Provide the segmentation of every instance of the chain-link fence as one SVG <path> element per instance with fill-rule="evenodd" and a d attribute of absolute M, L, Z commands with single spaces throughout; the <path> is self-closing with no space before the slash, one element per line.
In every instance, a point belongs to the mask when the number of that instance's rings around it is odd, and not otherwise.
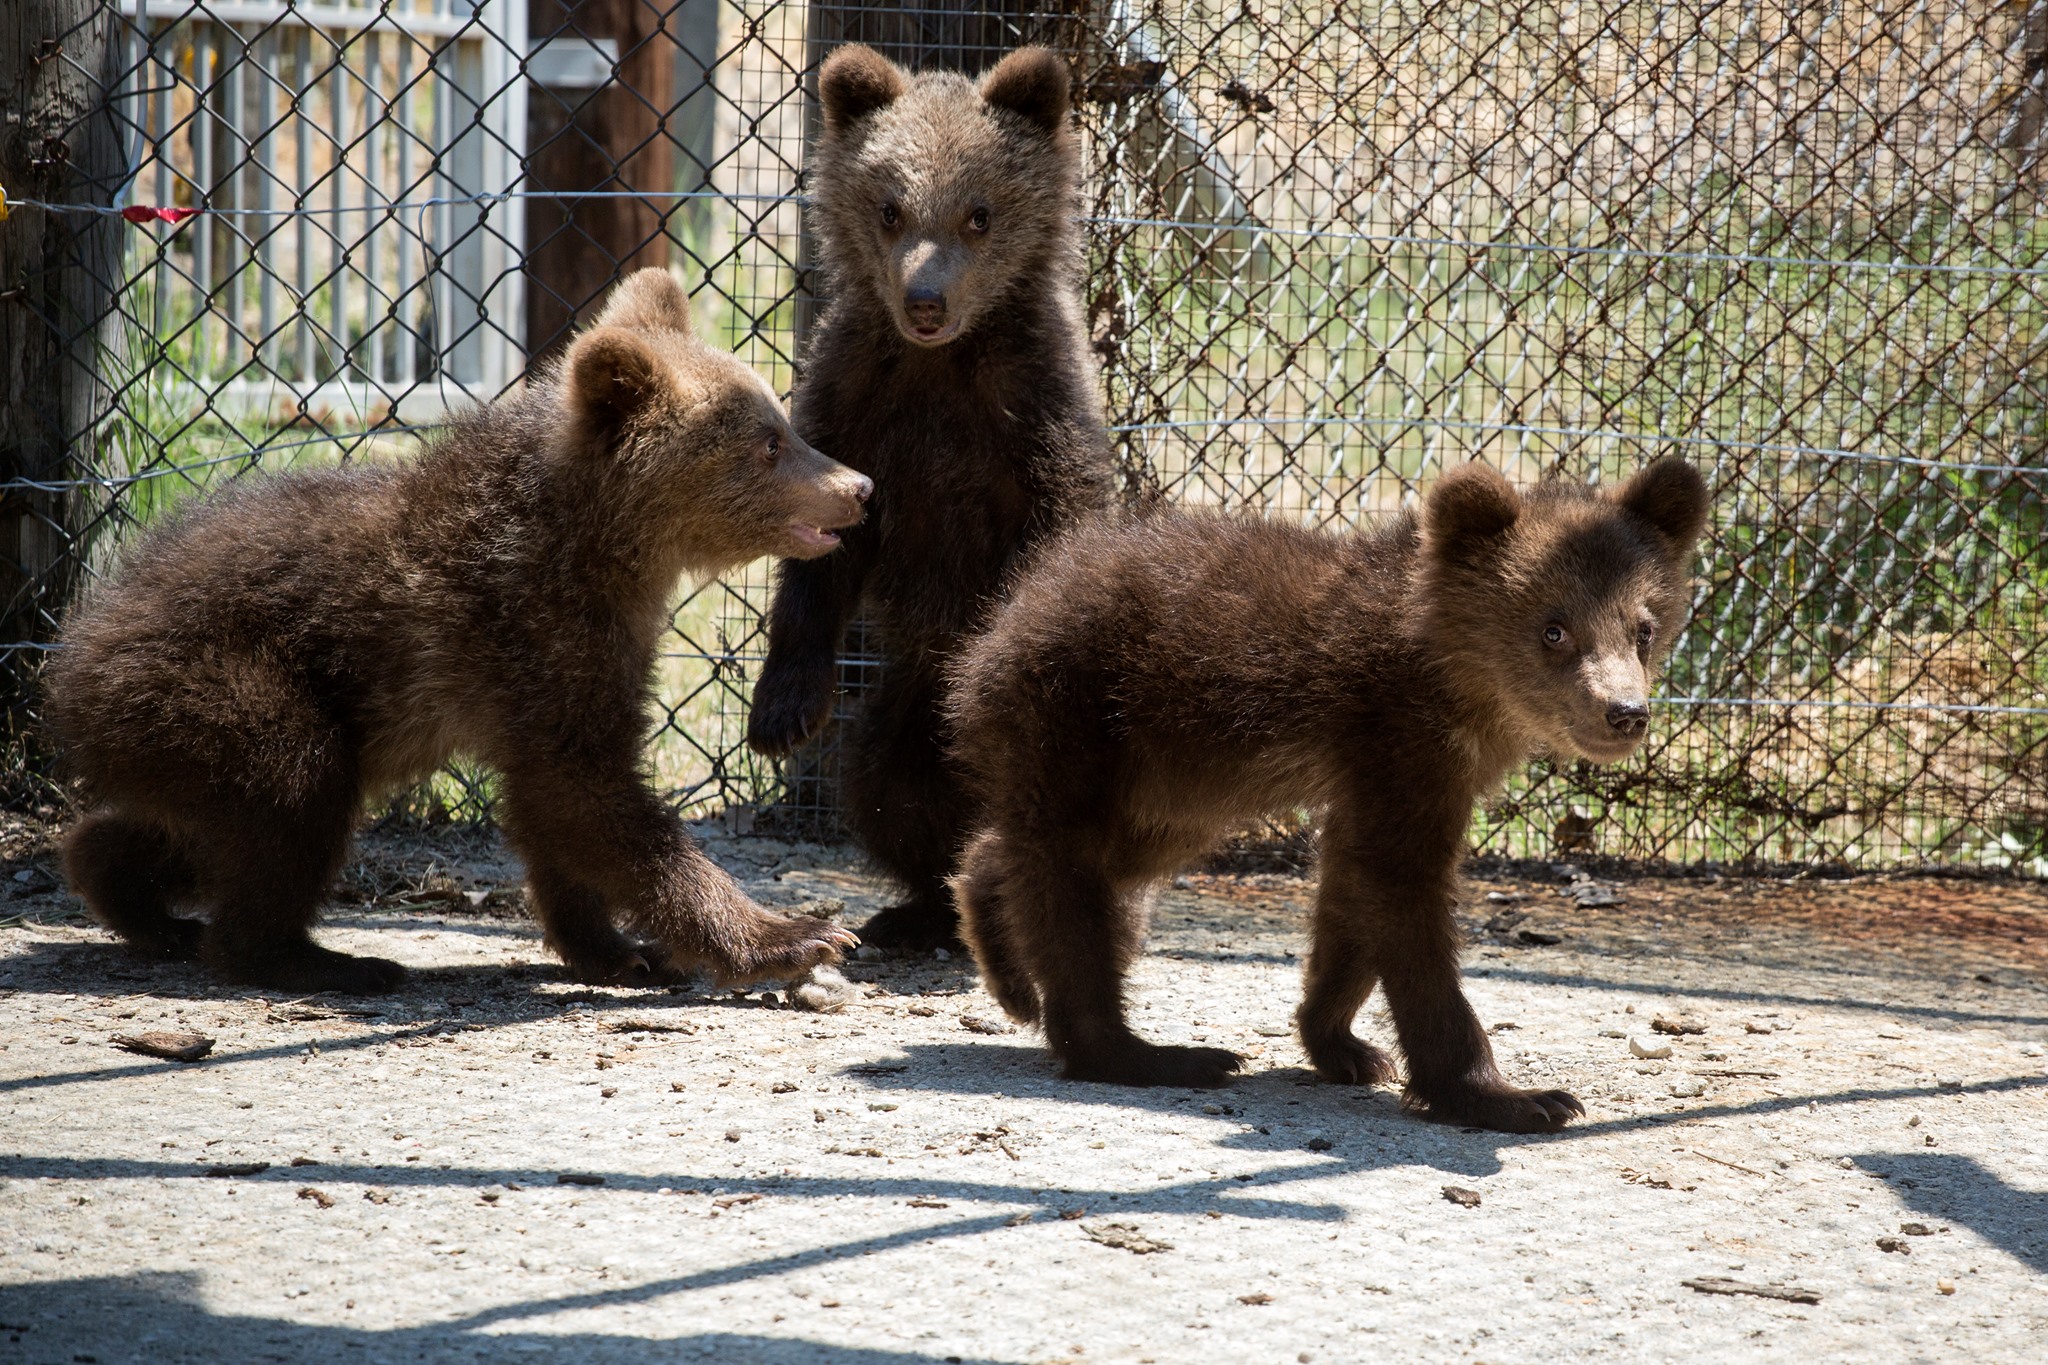
<path fill-rule="evenodd" d="M 1648 751 L 1614 770 L 1538 763 L 1486 809 L 1474 838 L 1492 852 L 1616 854 L 1653 860 L 2048 867 L 2048 198 L 2048 0 L 1476 4 L 1466 0 L 1078 0 L 816 5 L 708 0 L 27 0 L 28 20 L 0 22 L 0 179 L 14 206 L 0 233 L 0 424 L 15 766 L 35 768 L 33 675 L 70 597 L 134 529 L 186 498 L 252 471 L 404 452 L 442 411 L 513 384 L 627 267 L 669 263 L 689 280 L 703 328 L 788 387 L 813 306 L 800 206 L 816 64 L 839 41 L 867 40 L 904 63 L 980 69 L 1021 41 L 1054 43 L 1073 63 L 1087 166 L 1088 307 L 1128 493 L 1345 524 L 1394 510 L 1447 464 L 1481 457 L 1521 478 L 1605 479 L 1669 450 L 1707 467 L 1719 493 L 1694 623 L 1679 647 Z M 829 819 L 831 745 L 784 774 L 741 745 L 769 575 L 761 564 L 686 599 L 664 664 L 654 769 L 684 807 L 815 823 Z M 456 779 L 443 795 L 470 810 L 484 789 Z"/>

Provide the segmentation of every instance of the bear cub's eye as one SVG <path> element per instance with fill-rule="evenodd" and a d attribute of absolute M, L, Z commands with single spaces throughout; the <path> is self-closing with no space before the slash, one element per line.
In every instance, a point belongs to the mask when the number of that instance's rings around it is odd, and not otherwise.
<path fill-rule="evenodd" d="M 991 220 L 989 210 L 985 208 L 977 208 L 972 214 L 969 221 L 970 230 L 977 234 L 984 234 L 988 232 Z"/>
<path fill-rule="evenodd" d="M 1640 653 L 1647 654 L 1655 640 L 1655 623 L 1650 621 L 1644 621 L 1639 624 L 1637 632 L 1637 646 Z"/>
<path fill-rule="evenodd" d="M 764 452 L 767 462 L 774 463 L 779 456 L 781 449 L 781 441 L 778 433 L 770 432 L 765 436 L 764 447 Z"/>
<path fill-rule="evenodd" d="M 885 202 L 881 208 L 880 215 L 882 224 L 885 228 L 894 229 L 900 224 L 901 215 L 897 205 L 892 202 Z"/>
<path fill-rule="evenodd" d="M 1566 631 L 1559 625 L 1554 623 L 1547 626 L 1543 632 L 1543 638 L 1546 644 L 1553 647 L 1562 647 L 1567 641 Z"/>

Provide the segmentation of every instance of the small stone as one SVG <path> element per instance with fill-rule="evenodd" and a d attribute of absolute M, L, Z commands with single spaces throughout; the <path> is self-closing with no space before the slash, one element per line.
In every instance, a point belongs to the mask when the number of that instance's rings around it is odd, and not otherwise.
<path fill-rule="evenodd" d="M 1277 1025 L 1259 1025 L 1253 1027 L 1253 1032 L 1261 1037 L 1279 1038 L 1291 1036 L 1292 1031 L 1289 1027 Z"/>
<path fill-rule="evenodd" d="M 797 1092 L 799 1088 L 795 1083 L 788 1081 L 778 1081 L 771 1085 L 771 1094 L 787 1094 Z"/>
<path fill-rule="evenodd" d="M 1917 1113 L 1910 1116 L 1905 1125 L 1910 1128 L 1916 1128 L 1920 1126 L 1922 1122 L 1922 1117 Z"/>
<path fill-rule="evenodd" d="M 1517 931 L 1517 939 L 1524 944 L 1532 946 L 1554 946 L 1563 942 L 1563 935 L 1550 931 L 1531 928 L 1524 928 Z"/>
<path fill-rule="evenodd" d="M 1672 1056 L 1672 1047 L 1668 1044 L 1659 1043 L 1636 1036 L 1631 1036 L 1628 1041 L 1629 1052 L 1636 1058 L 1647 1060 L 1658 1060 L 1667 1059 Z"/>
<path fill-rule="evenodd" d="M 1333 1143 L 1326 1137 L 1319 1135 L 1308 1138 L 1305 1147 L 1312 1152 L 1325 1152 L 1332 1149 Z"/>
<path fill-rule="evenodd" d="M 1653 1018 L 1651 1029 L 1658 1033 L 1673 1036 L 1698 1035 L 1706 1032 L 1706 1026 L 1688 1018 L 1659 1015 Z"/>
<path fill-rule="evenodd" d="M 1442 1197 L 1447 1201 L 1466 1208 L 1474 1208 L 1480 1206 L 1483 1198 L 1479 1192 L 1468 1188 L 1451 1185 L 1442 1186 Z"/>
<path fill-rule="evenodd" d="M 1935 1229 L 1927 1224 L 1915 1221 L 1911 1221 L 1900 1224 L 1900 1232 L 1908 1236 L 1921 1237 L 1934 1235 Z"/>
<path fill-rule="evenodd" d="M 938 1010 L 928 1005 L 918 1004 L 909 1006 L 906 1011 L 910 1016 L 929 1018 L 938 1015 Z"/>
<path fill-rule="evenodd" d="M 938 948 L 933 950 L 933 958 L 937 961 L 948 961 L 952 960 L 953 955 L 948 949 L 942 948 Z"/>
<path fill-rule="evenodd" d="M 1771 1026 L 1753 1021 L 1745 1021 L 1744 1028 L 1746 1033 L 1754 1035 L 1768 1035 L 1774 1031 Z"/>
<path fill-rule="evenodd" d="M 1238 1296 L 1238 1302 L 1248 1306 L 1257 1306 L 1268 1305 L 1273 1302 L 1273 1296 L 1269 1293 L 1260 1291 Z"/>
<path fill-rule="evenodd" d="M 742 1135 L 741 1130 L 736 1128 L 725 1131 L 724 1140 L 730 1143 L 738 1143 L 741 1139 Z"/>
<path fill-rule="evenodd" d="M 335 1201 L 330 1195 L 314 1187 L 309 1186 L 300 1188 L 297 1192 L 297 1198 L 312 1202 L 322 1209 L 328 1209 L 334 1207 Z"/>
<path fill-rule="evenodd" d="M 855 951 L 856 960 L 870 962 L 882 960 L 884 953 L 880 948 L 869 945 L 863 945 Z"/>
<path fill-rule="evenodd" d="M 988 1020 L 974 1015 L 963 1015 L 960 1019 L 961 1026 L 969 1031 L 989 1035 L 1007 1034 L 1013 1031 L 1009 1026 L 998 1021 Z"/>
<path fill-rule="evenodd" d="M 1704 1083 L 1695 1080 L 1673 1082 L 1669 1088 L 1669 1092 L 1673 1097 L 1682 1098 L 1694 1098 L 1702 1096 L 1705 1092 Z"/>
<path fill-rule="evenodd" d="M 1946 1296 L 1951 1296 L 1955 1294 L 1957 1288 L 1953 1282 L 1946 1280 L 1939 1280 L 1936 1287 L 1939 1294 Z"/>
<path fill-rule="evenodd" d="M 1902 1237 L 1888 1235 L 1877 1237 L 1876 1244 L 1880 1250 L 1890 1253 L 1909 1254 L 1911 1250 L 1910 1244 Z"/>
<path fill-rule="evenodd" d="M 615 1097 L 618 1092 L 618 1087 L 605 1087 L 600 1090 L 601 1098 L 608 1099 Z"/>

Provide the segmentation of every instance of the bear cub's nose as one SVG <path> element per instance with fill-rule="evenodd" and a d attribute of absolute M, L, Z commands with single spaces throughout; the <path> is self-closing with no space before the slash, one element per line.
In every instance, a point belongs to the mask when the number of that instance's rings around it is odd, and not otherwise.
<path fill-rule="evenodd" d="M 872 479 L 864 475 L 856 475 L 851 490 L 851 494 L 856 501 L 864 503 L 870 498 L 874 488 Z"/>
<path fill-rule="evenodd" d="M 936 331 L 944 324 L 947 314 L 946 300 L 943 293 L 935 289 L 920 288 L 907 291 L 905 297 L 905 312 L 913 327 L 922 332 Z"/>
<path fill-rule="evenodd" d="M 1606 712 L 1607 723 L 1620 734 L 1631 738 L 1640 734 L 1647 728 L 1648 712 L 1645 703 L 1634 701 L 1623 701 L 1610 704 Z"/>

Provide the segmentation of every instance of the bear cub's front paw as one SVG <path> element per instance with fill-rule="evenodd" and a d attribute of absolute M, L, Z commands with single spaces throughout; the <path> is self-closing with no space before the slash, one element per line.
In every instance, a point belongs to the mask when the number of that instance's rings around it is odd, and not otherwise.
<path fill-rule="evenodd" d="M 748 746 L 767 757 L 782 757 L 795 750 L 825 725 L 830 716 L 835 689 L 830 663 L 823 667 L 766 667 L 754 695 L 747 732 Z"/>

